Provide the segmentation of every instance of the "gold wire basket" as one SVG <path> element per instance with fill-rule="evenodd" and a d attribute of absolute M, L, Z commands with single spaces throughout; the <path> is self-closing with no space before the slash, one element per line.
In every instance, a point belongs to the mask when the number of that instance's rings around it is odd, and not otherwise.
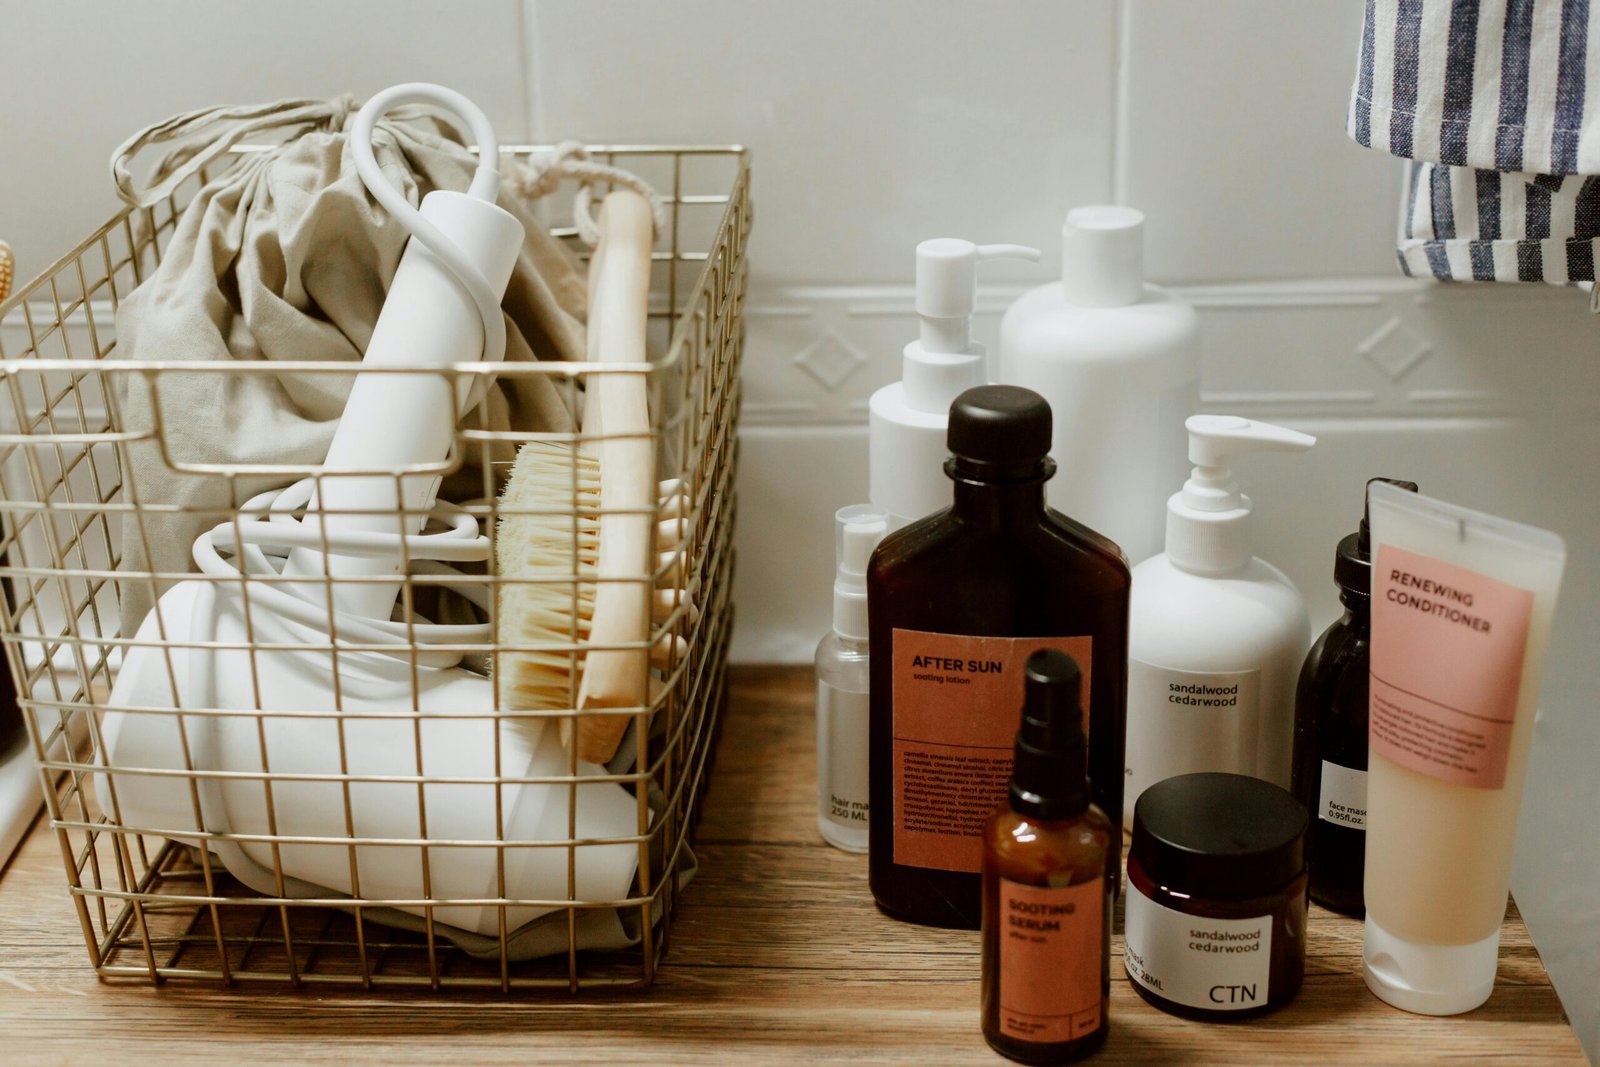
<path fill-rule="evenodd" d="M 243 713 L 264 733 L 278 711 L 183 706 L 181 710 L 113 706 L 109 701 L 120 663 L 142 642 L 118 623 L 123 596 L 180 580 L 216 582 L 207 576 L 120 569 L 123 538 L 169 506 L 141 501 L 128 480 L 130 443 L 165 440 L 159 409 L 152 430 L 131 432 L 119 417 L 118 397 L 165 374 L 368 373 L 358 364 L 117 361 L 110 319 L 119 304 L 158 264 L 186 203 L 212 174 L 202 174 L 155 207 L 120 212 L 0 306 L 0 585 L 5 599 L 0 628 L 91 963 L 105 980 L 318 984 L 368 988 L 490 989 L 641 987 L 653 981 L 692 855 L 689 843 L 715 742 L 730 631 L 734 476 L 750 205 L 748 156 L 738 147 L 592 146 L 593 157 L 633 170 L 663 193 L 670 222 L 654 253 L 650 326 L 656 357 L 646 371 L 658 475 L 679 480 L 686 491 L 682 540 L 654 573 L 621 578 L 672 590 L 677 608 L 653 624 L 647 643 L 670 651 L 633 710 L 635 759 L 597 778 L 559 775 L 534 781 L 567 792 L 567 839 L 531 842 L 510 836 L 495 800 L 495 836 L 475 842 L 427 835 L 428 791 L 464 782 L 431 775 L 418 723 L 414 766 L 381 775 L 351 772 L 343 754 L 347 712 L 335 702 L 341 773 L 292 774 L 270 769 L 262 741 L 262 768 L 251 773 L 201 766 L 186 747 L 178 777 L 197 799 L 187 825 L 128 825 L 101 807 L 101 779 L 132 770 L 109 761 L 103 728 L 107 714 L 159 714 L 184 720 Z M 481 898 L 362 895 L 358 868 L 383 850 L 403 850 L 419 862 L 424 887 L 463 846 L 496 852 L 496 890 Z M 311 781 L 343 792 L 345 838 L 298 838 L 277 824 L 273 795 Z M 310 841 L 348 851 L 354 891 L 305 896 L 288 893 L 280 854 Z M 208 827 L 198 796 L 224 778 L 259 783 L 271 833 L 225 833 Z M 373 472 L 393 477 L 454 470 L 468 453 L 501 474 L 516 444 L 533 439 L 579 442 L 580 434 L 491 432 L 486 425 L 460 427 L 447 465 Z M 379 785 L 415 798 L 420 835 L 383 838 L 353 832 L 351 790 Z M 602 840 L 577 836 L 578 783 L 615 782 L 638 800 L 632 833 Z M 638 851 L 631 891 L 620 899 L 582 899 L 575 887 L 586 850 L 622 845 Z M 545 375 L 576 409 L 582 381 L 607 369 L 576 363 L 509 363 L 440 369 L 442 377 Z M 536 899 L 507 895 L 507 866 L 534 852 L 565 872 L 566 894 Z M 243 843 L 270 851 L 275 893 L 249 889 L 218 860 L 222 848 Z M 559 951 L 522 959 L 507 915 L 530 909 L 553 916 Z M 439 917 L 466 904 L 499 914 L 496 935 L 463 944 Z M 613 913 L 633 940 L 594 950 L 580 945 L 579 928 L 596 912 Z M 236 470 L 191 468 L 228 486 L 233 509 L 203 511 L 209 525 L 233 520 L 246 499 Z M 499 798 L 503 787 L 531 781 L 503 771 L 498 709 L 491 714 L 495 775 L 472 782 Z M 490 537 L 500 518 L 492 484 L 481 501 L 464 506 Z M 502 640 L 488 598 L 495 641 L 460 651 L 488 662 L 517 645 Z M 307 648 L 336 659 L 353 645 L 337 640 L 330 613 L 327 643 Z M 575 626 L 558 652 L 577 660 L 591 646 Z M 402 604 L 412 605 L 431 581 L 412 574 L 403 581 Z M 270 470 L 286 483 L 318 472 L 287 466 Z M 574 574 L 564 579 L 576 599 L 595 578 Z M 591 522 L 574 495 L 558 513 Z M 175 656 L 202 645 L 165 645 L 168 673 Z M 392 925 L 396 909 L 413 916 L 409 930 Z M 421 707 L 412 649 L 412 709 Z M 519 145 L 507 152 L 533 156 L 542 148 Z M 575 727 L 572 707 L 552 713 Z M 580 252 L 574 233 L 555 229 Z"/>

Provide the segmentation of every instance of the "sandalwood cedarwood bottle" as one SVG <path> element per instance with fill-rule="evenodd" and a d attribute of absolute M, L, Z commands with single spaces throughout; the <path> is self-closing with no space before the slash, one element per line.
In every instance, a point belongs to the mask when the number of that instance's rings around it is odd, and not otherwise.
<path fill-rule="evenodd" d="M 1026 696 L 1016 740 L 1008 804 L 989 819 L 983 839 L 982 1031 L 989 1045 L 1006 1057 L 1028 1064 L 1062 1064 L 1082 1058 L 1103 1044 L 1108 1028 L 1109 960 L 1113 892 L 1120 853 L 1113 850 L 1114 824 L 1089 801 L 1079 666 L 1066 654 L 1044 649 L 1031 655 L 1026 664 Z"/>
<path fill-rule="evenodd" d="M 1113 855 L 1120 852 L 1129 583 L 1129 566 L 1116 544 L 1045 506 L 1045 484 L 1052 475 L 1050 408 L 1035 392 L 1012 386 L 983 386 L 962 392 L 950 409 L 946 471 L 954 483 L 953 506 L 889 535 L 875 551 L 868 573 L 871 673 L 869 878 L 879 909 L 896 918 L 925 924 L 975 929 L 980 925 L 982 834 L 987 818 L 1006 800 L 1017 709 L 1024 697 L 1024 665 L 1031 654 L 1046 648 L 1070 654 L 1081 667 L 1092 799 L 1115 823 Z"/>

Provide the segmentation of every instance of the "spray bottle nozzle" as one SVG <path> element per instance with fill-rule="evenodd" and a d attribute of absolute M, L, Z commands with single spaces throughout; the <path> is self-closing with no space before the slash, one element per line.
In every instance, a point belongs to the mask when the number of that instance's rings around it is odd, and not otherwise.
<path fill-rule="evenodd" d="M 1082 705 L 1082 672 L 1073 658 L 1056 650 L 1042 649 L 1031 654 L 1025 666 L 1025 693 L 1021 724 L 1016 736 L 1010 793 L 1013 810 L 1042 819 L 1074 818 L 1088 806 L 1087 758 Z"/>
<path fill-rule="evenodd" d="M 977 264 L 981 262 L 1005 258 L 1038 261 L 1042 255 L 1038 249 L 1016 244 L 979 245 L 967 240 L 952 238 L 937 238 L 921 242 L 916 248 L 916 312 L 922 318 L 920 342 L 928 353 L 971 354 L 974 348 L 970 335 L 970 320 L 976 309 Z"/>
<path fill-rule="evenodd" d="M 872 554 L 886 531 L 887 515 L 871 505 L 849 505 L 836 512 L 835 544 L 836 548 L 836 573 L 834 585 L 834 631 L 842 637 L 854 640 L 867 640 L 866 575 Z"/>

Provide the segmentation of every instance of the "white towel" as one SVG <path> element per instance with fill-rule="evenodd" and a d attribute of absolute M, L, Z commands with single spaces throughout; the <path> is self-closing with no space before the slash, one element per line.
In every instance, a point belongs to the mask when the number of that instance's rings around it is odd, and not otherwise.
<path fill-rule="evenodd" d="M 1590 20 L 1588 0 L 1367 0 L 1356 78 L 1347 117 L 1347 132 L 1360 144 L 1413 160 L 1397 248 L 1405 273 L 1453 280 L 1566 282 L 1595 279 L 1595 244 L 1600 232 L 1600 20 Z"/>

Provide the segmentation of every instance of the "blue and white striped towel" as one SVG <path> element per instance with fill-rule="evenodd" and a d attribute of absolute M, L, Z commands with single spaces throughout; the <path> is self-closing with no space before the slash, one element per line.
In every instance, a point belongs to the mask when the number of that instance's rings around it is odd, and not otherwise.
<path fill-rule="evenodd" d="M 1347 118 L 1347 131 L 1358 143 L 1413 160 L 1400 228 L 1399 259 L 1407 274 L 1460 280 L 1573 282 L 1595 280 L 1595 241 L 1600 238 L 1600 19 L 1590 21 L 1588 0 L 1367 0 L 1356 81 Z"/>

